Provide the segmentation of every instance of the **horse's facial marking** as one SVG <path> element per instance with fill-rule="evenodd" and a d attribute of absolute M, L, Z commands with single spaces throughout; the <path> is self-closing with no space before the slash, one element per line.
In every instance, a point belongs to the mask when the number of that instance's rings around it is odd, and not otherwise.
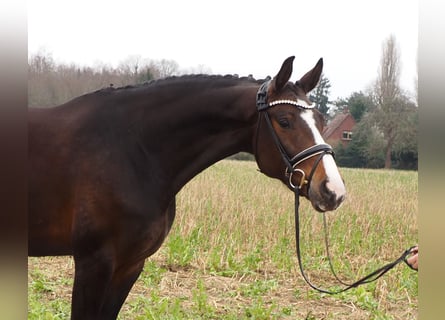
<path fill-rule="evenodd" d="M 334 159 L 332 155 L 327 154 L 323 156 L 322 162 L 326 173 L 327 179 L 326 187 L 332 192 L 336 194 L 337 198 L 344 197 L 346 193 L 345 187 L 342 179 L 339 172 Z M 316 144 L 321 144 L 325 143 L 316 125 L 314 117 L 314 110 L 303 110 L 301 113 L 301 117 L 309 127 L 313 135 L 315 145 Z"/>

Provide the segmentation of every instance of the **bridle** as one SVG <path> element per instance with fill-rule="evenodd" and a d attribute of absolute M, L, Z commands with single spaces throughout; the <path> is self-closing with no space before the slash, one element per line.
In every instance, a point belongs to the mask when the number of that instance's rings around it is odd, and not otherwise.
<path fill-rule="evenodd" d="M 267 110 L 278 105 L 292 105 L 302 110 L 314 109 L 314 105 L 308 105 L 306 102 L 297 100 L 277 100 L 269 102 L 267 94 L 271 81 L 270 80 L 263 83 L 258 90 L 256 99 L 257 109 L 259 113 L 256 138 L 256 150 L 258 145 L 258 138 L 262 119 L 264 118 L 270 133 L 286 166 L 284 174 L 286 176 L 288 186 L 293 190 L 301 190 L 304 185 L 307 185 L 307 190 L 309 193 L 310 183 L 316 169 L 323 156 L 327 154 L 335 155 L 332 148 L 329 144 L 316 144 L 304 150 L 293 156 L 290 156 L 281 142 L 273 127 L 270 117 Z M 303 170 L 298 168 L 299 165 L 305 161 L 316 156 L 318 156 L 308 176 Z M 297 186 L 292 181 L 292 176 L 297 173 L 301 175 L 300 182 Z M 257 153 L 257 152 L 254 153 L 258 164 L 259 163 Z"/>
<path fill-rule="evenodd" d="M 404 251 L 402 255 L 394 261 L 385 265 L 366 276 L 352 283 L 347 283 L 340 280 L 335 271 L 330 257 L 326 219 L 323 213 L 323 221 L 325 232 L 325 242 L 326 250 L 331 271 L 338 282 L 346 287 L 339 290 L 333 291 L 322 289 L 312 284 L 304 271 L 301 256 L 300 244 L 299 201 L 300 191 L 303 186 L 307 185 L 307 194 L 309 194 L 310 183 L 314 173 L 324 155 L 331 154 L 334 158 L 334 153 L 332 147 L 328 144 L 316 144 L 300 152 L 292 157 L 289 156 L 285 148 L 276 133 L 267 110 L 277 105 L 292 105 L 300 109 L 306 110 L 314 108 L 313 104 L 309 105 L 303 101 L 287 100 L 277 100 L 269 102 L 267 94 L 271 81 L 270 80 L 263 83 L 257 92 L 256 101 L 257 109 L 259 113 L 256 136 L 255 149 L 255 156 L 257 164 L 259 165 L 259 160 L 257 155 L 258 145 L 258 138 L 262 119 L 264 118 L 270 133 L 286 167 L 284 174 L 288 178 L 287 183 L 290 188 L 294 191 L 295 197 L 295 216 L 296 238 L 296 253 L 301 274 L 308 285 L 312 288 L 320 292 L 330 294 L 335 294 L 343 292 L 363 284 L 372 282 L 376 280 L 398 264 L 403 261 L 412 269 L 411 265 L 407 262 L 407 258 L 411 253 L 414 246 Z M 308 176 L 302 169 L 297 167 L 305 161 L 318 155 Z M 297 173 L 301 175 L 300 182 L 297 186 L 292 181 L 292 176 Z"/>

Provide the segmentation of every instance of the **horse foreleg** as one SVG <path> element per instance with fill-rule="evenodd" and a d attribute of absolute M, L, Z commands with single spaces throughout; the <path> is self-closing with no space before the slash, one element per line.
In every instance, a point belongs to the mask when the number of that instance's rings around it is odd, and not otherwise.
<path fill-rule="evenodd" d="M 72 299 L 71 320 L 106 319 L 101 316 L 101 311 L 105 301 L 106 293 L 109 289 L 113 272 L 113 262 L 108 253 L 102 250 L 83 256 L 74 256 L 75 266 L 75 273 Z"/>
<path fill-rule="evenodd" d="M 121 258 L 116 259 L 116 267 L 112 277 L 110 285 L 107 291 L 101 314 L 101 319 L 116 319 L 117 316 L 131 289 L 141 273 L 145 262 L 145 257 L 151 256 L 162 244 L 164 239 L 171 227 L 175 216 L 175 200 L 174 197 L 165 213 L 165 218 L 161 220 L 160 224 L 152 226 L 152 231 L 147 233 L 151 234 L 150 241 L 146 242 L 142 240 L 138 241 L 141 246 L 138 251 L 134 245 L 131 249 L 135 252 L 141 253 L 136 255 L 137 258 L 133 259 L 128 255 L 124 255 L 125 259 Z M 145 230 L 150 230 L 149 225 Z M 130 251 L 129 247 L 126 252 Z"/>
<path fill-rule="evenodd" d="M 126 265 L 117 269 L 114 273 L 110 286 L 107 291 L 106 296 L 102 310 L 101 315 L 101 319 L 116 319 L 119 312 L 131 289 L 133 285 L 139 276 L 143 268 L 144 264 L 144 259 L 138 263 L 131 265 Z"/>

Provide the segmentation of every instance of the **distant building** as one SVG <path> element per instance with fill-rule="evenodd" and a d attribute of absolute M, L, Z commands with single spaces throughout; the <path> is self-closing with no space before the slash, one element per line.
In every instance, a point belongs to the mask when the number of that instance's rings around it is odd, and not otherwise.
<path fill-rule="evenodd" d="M 343 112 L 336 115 L 327 125 L 323 131 L 322 135 L 325 141 L 329 144 L 334 147 L 341 143 L 345 147 L 353 139 L 352 135 L 352 131 L 356 123 L 353 117 L 349 112 L 349 110 L 345 108 Z"/>

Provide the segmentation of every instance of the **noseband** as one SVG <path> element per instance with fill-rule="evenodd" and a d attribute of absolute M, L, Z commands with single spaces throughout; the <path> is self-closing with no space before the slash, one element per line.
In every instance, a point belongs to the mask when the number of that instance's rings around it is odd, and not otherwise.
<path fill-rule="evenodd" d="M 279 100 L 268 102 L 267 92 L 270 85 L 270 80 L 262 84 L 258 90 L 256 99 L 257 109 L 259 113 L 259 117 L 257 129 L 256 141 L 256 145 L 258 145 L 258 134 L 262 118 L 264 117 L 275 144 L 286 166 L 284 174 L 288 180 L 288 185 L 292 190 L 300 189 L 306 184 L 308 192 L 313 175 L 320 161 L 325 154 L 335 155 L 331 146 L 327 144 L 317 144 L 306 149 L 293 156 L 290 156 L 281 142 L 273 126 L 267 110 L 275 106 L 284 104 L 291 105 L 304 110 L 313 109 L 314 105 L 309 105 L 303 101 L 297 100 Z M 303 170 L 298 168 L 301 163 L 317 155 L 319 155 L 315 162 L 309 175 L 307 176 Z M 297 173 L 301 175 L 300 182 L 297 186 L 292 181 L 292 176 Z M 258 158 L 255 151 L 256 160 L 258 164 Z"/>

